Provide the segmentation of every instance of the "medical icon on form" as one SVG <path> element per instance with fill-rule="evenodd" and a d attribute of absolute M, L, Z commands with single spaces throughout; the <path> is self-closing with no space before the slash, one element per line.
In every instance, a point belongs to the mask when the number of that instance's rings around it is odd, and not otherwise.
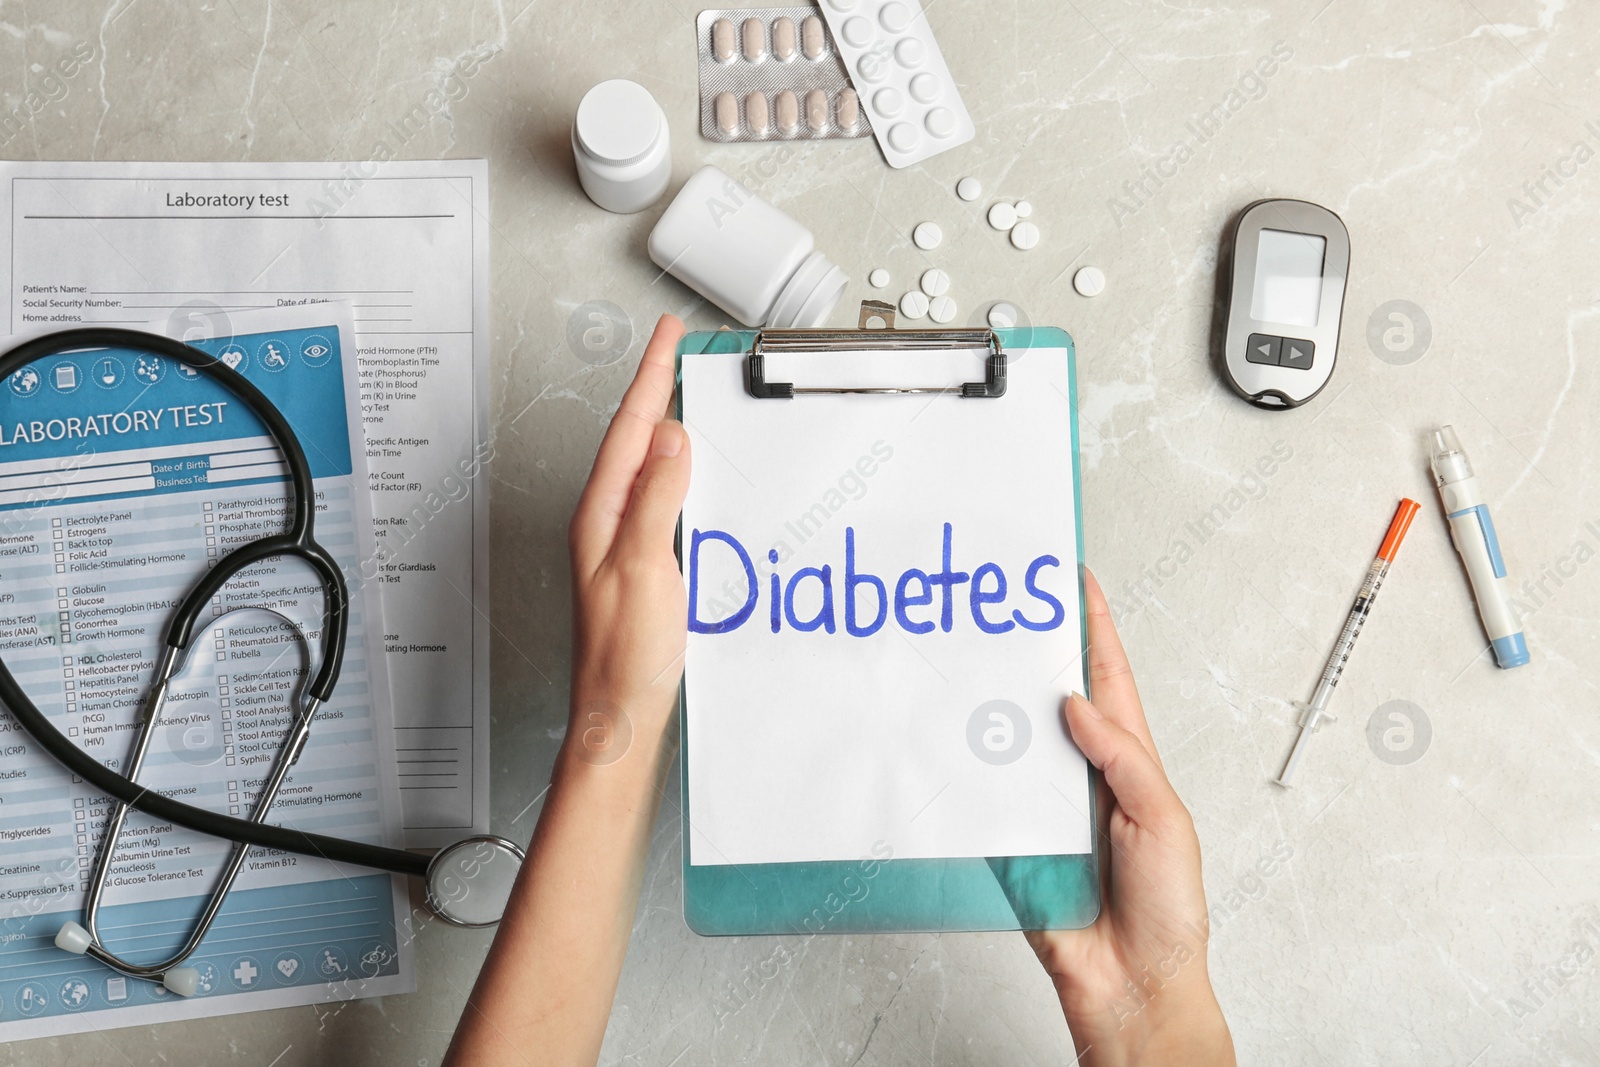
<path fill-rule="evenodd" d="M 217 358 L 232 370 L 243 373 L 248 361 L 247 353 L 241 346 L 234 344 L 227 344 L 217 354 Z"/>
<path fill-rule="evenodd" d="M 96 384 L 105 389 L 111 390 L 117 388 L 126 378 L 126 368 L 120 359 L 110 356 L 102 356 L 94 359 L 91 370 L 92 376 Z"/>
<path fill-rule="evenodd" d="M 274 372 L 281 371 L 287 367 L 287 347 L 283 342 L 276 339 L 269 339 L 258 348 L 257 359 L 263 369 Z"/>
<path fill-rule="evenodd" d="M 113 1004 L 121 1003 L 127 1000 L 128 996 L 127 977 L 118 975 L 106 978 L 106 1000 Z"/>
<path fill-rule="evenodd" d="M 152 355 L 144 354 L 139 356 L 134 365 L 134 376 L 140 381 L 147 385 L 156 385 L 165 375 L 165 364 L 160 358 Z"/>
<path fill-rule="evenodd" d="M 334 350 L 328 338 L 319 334 L 311 334 L 303 340 L 300 350 L 301 358 L 306 365 L 314 368 L 323 366 L 331 359 Z"/>
<path fill-rule="evenodd" d="M 43 1014 L 48 1006 L 48 997 L 41 986 L 30 982 L 22 987 L 18 994 L 17 1001 L 19 1012 L 25 1016 L 33 1017 Z"/>
<path fill-rule="evenodd" d="M 11 390 L 16 396 L 25 398 L 34 395 L 39 389 L 41 382 L 38 372 L 29 365 L 13 373 L 8 380 Z"/>
<path fill-rule="evenodd" d="M 80 382 L 78 366 L 71 362 L 64 361 L 56 364 L 52 369 L 51 381 L 54 388 L 57 392 L 65 394 L 74 392 L 78 387 Z"/>
<path fill-rule="evenodd" d="M 61 1003 L 70 1010 L 74 1011 L 81 1010 L 89 1001 L 91 994 L 90 988 L 86 980 L 80 977 L 74 976 L 64 980 L 60 990 Z"/>
<path fill-rule="evenodd" d="M 316 970 L 325 977 L 337 977 L 344 974 L 349 966 L 344 953 L 336 947 L 325 947 L 322 951 Z"/>

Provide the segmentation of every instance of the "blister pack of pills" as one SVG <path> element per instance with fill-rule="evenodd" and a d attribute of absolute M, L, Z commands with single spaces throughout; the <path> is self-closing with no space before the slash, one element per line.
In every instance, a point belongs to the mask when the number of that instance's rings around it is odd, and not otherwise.
<path fill-rule="evenodd" d="M 709 140 L 721 142 L 789 141 L 865 137 L 873 131 L 828 29 L 815 6 L 702 10 L 697 19 L 702 134 Z"/>
<path fill-rule="evenodd" d="M 861 110 L 870 120 L 881 149 L 892 168 L 906 167 L 972 140 L 975 130 L 919 2 L 915 0 L 820 0 L 820 9 L 832 31 L 845 66 L 860 95 Z"/>

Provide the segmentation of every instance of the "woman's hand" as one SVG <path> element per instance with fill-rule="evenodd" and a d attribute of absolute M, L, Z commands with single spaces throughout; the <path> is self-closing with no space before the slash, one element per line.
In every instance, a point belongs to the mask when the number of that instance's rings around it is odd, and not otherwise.
<path fill-rule="evenodd" d="M 1100 807 L 1110 813 L 1103 857 L 1103 907 L 1096 922 L 1084 930 L 1032 932 L 1026 935 L 1055 986 L 1084 1067 L 1134 1064 L 1234 1065 L 1232 1039 L 1210 983 L 1206 955 L 1208 923 L 1198 839 L 1189 813 L 1168 780 L 1150 734 L 1126 656 L 1112 622 L 1105 596 L 1093 576 L 1085 572 L 1090 678 L 1095 704 L 1073 694 L 1064 713 L 1073 740 L 1102 775 Z"/>
<path fill-rule="evenodd" d="M 642 737 L 657 738 L 666 728 L 677 694 L 686 642 L 687 597 L 674 548 L 674 533 L 690 476 L 689 443 L 682 424 L 667 418 L 675 383 L 675 348 L 685 329 L 676 317 L 662 316 L 603 442 L 569 529 L 575 620 L 570 743 L 582 744 L 588 757 L 606 760 L 638 730 Z"/>

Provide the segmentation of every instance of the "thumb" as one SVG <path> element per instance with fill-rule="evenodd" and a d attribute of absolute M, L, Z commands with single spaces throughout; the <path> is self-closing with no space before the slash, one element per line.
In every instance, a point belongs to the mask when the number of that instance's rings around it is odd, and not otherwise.
<path fill-rule="evenodd" d="M 667 418 L 656 424 L 647 457 L 634 484 L 612 555 L 628 558 L 646 558 L 653 552 L 670 551 L 677 522 L 688 488 L 691 464 L 688 437 L 681 423 Z"/>
<path fill-rule="evenodd" d="M 1163 771 L 1137 736 L 1106 718 L 1084 697 L 1075 693 L 1068 698 L 1066 709 L 1067 724 L 1073 740 L 1086 757 L 1102 774 L 1118 805 L 1128 817 L 1143 828 L 1157 832 L 1187 819 L 1187 811 Z"/>

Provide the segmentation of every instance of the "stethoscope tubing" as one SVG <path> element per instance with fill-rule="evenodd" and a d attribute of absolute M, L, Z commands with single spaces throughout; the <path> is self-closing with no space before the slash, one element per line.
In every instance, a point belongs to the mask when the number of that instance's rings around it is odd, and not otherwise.
<path fill-rule="evenodd" d="M 181 656 L 213 595 L 238 571 L 266 557 L 288 555 L 304 559 L 320 576 L 326 597 L 320 666 L 305 692 L 313 699 L 326 702 L 335 688 L 343 662 L 348 626 L 348 588 L 335 560 L 313 537 L 315 498 L 311 469 L 296 435 L 285 416 L 252 382 L 207 352 L 162 335 L 122 328 L 88 327 L 60 331 L 24 342 L 0 357 L 0 381 L 31 362 L 64 352 L 113 347 L 142 350 L 180 362 L 218 381 L 262 423 L 277 446 L 288 469 L 293 498 L 289 532 L 244 545 L 225 556 L 196 583 L 171 616 L 163 641 Z M 37 745 L 82 780 L 132 808 L 194 831 L 245 845 L 278 850 L 378 870 L 421 877 L 427 874 L 429 857 L 407 851 L 340 839 L 223 815 L 171 799 L 102 765 L 58 730 L 30 699 L 0 656 L 0 699 Z"/>

